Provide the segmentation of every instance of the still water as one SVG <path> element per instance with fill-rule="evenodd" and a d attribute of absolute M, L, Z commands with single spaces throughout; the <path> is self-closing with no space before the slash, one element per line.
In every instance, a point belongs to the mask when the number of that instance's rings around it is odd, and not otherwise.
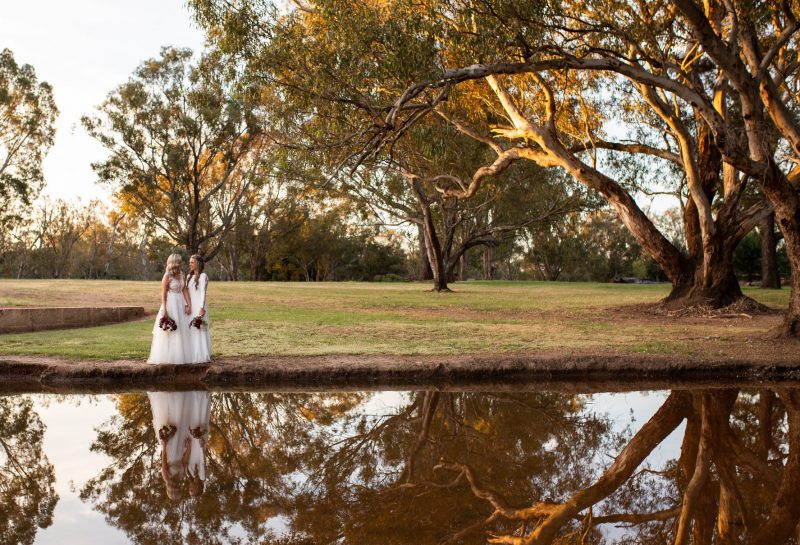
<path fill-rule="evenodd" d="M 142 392 L 107 395 L 0 395 L 0 543 L 208 544 L 269 543 L 291 544 L 588 543 L 796 543 L 800 503 L 799 389 L 722 389 L 583 394 L 539 391 L 462 392 L 440 391 L 300 393 Z"/>

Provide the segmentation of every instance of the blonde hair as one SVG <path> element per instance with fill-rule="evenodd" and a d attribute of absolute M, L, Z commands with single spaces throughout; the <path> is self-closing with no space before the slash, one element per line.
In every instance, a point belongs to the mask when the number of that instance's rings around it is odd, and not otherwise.
<path fill-rule="evenodd" d="M 167 273 L 174 277 L 181 273 L 182 273 L 181 266 L 182 262 L 182 258 L 180 254 L 174 253 L 167 258 L 165 273 Z"/>

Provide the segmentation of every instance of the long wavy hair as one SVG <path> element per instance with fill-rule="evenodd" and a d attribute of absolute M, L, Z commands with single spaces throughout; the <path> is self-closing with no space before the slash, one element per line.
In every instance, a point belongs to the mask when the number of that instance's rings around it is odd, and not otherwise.
<path fill-rule="evenodd" d="M 182 263 L 182 259 L 181 254 L 173 253 L 167 259 L 165 272 L 170 274 L 172 277 L 176 277 L 183 273 L 181 267 Z"/>
<path fill-rule="evenodd" d="M 191 280 L 192 276 L 194 276 L 195 282 L 195 288 L 199 288 L 199 278 L 200 274 L 204 272 L 204 259 L 200 254 L 195 254 L 190 257 L 190 260 L 195 259 L 196 265 L 194 270 L 190 270 L 188 274 L 187 283 Z"/>

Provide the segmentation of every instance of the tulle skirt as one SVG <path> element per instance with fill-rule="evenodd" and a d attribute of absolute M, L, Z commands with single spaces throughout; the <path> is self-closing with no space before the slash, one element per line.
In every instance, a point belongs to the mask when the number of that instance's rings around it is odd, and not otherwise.
<path fill-rule="evenodd" d="M 188 392 L 186 408 L 186 414 L 188 421 L 188 425 L 190 432 L 190 446 L 187 471 L 192 476 L 200 477 L 198 478 L 204 482 L 206 478 L 205 463 L 205 449 L 204 445 L 207 445 L 209 433 L 210 409 L 210 394 L 206 391 L 195 391 Z M 201 436 L 196 436 L 191 430 L 196 430 L 196 428 L 200 428 Z"/>
<path fill-rule="evenodd" d="M 211 361 L 210 317 L 207 308 L 204 319 L 207 323 L 199 329 L 190 325 L 188 328 L 188 334 L 189 358 L 192 363 L 203 363 Z M 192 315 L 189 319 L 190 322 L 193 316 L 199 316 L 200 306 L 202 302 L 199 295 L 191 287 L 189 290 L 192 309 Z"/>
<path fill-rule="evenodd" d="M 166 442 L 166 450 L 167 460 L 171 473 L 176 474 L 181 473 L 182 464 L 181 464 L 186 442 L 189 436 L 186 414 L 186 399 L 189 393 L 183 392 L 148 392 L 148 396 L 151 406 L 153 421 L 153 426 L 157 441 L 159 441 L 159 431 L 163 426 L 175 427 L 175 434 Z"/>
<path fill-rule="evenodd" d="M 153 329 L 153 334 L 150 355 L 146 363 L 155 364 L 178 364 L 191 363 L 193 359 L 192 349 L 189 345 L 189 318 L 184 312 L 184 301 L 181 294 L 170 291 L 167 295 L 166 304 L 166 314 L 176 322 L 177 330 L 173 331 L 165 331 L 159 328 L 160 311 L 157 316 Z"/>
<path fill-rule="evenodd" d="M 180 476 L 188 473 L 205 481 L 206 476 L 204 442 L 207 445 L 210 415 L 210 394 L 206 391 L 192 391 L 188 392 L 148 392 L 153 418 L 153 426 L 157 442 L 160 429 L 165 426 L 174 427 L 175 434 L 167 440 L 165 452 L 170 473 L 174 476 Z M 194 437 L 191 431 L 200 427 L 201 437 Z M 188 459 L 183 458 L 188 448 Z"/>

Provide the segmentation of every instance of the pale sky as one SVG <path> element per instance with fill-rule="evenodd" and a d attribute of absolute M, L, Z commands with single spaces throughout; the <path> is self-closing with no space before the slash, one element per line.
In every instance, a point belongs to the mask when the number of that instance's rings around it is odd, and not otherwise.
<path fill-rule="evenodd" d="M 103 148 L 87 135 L 80 124 L 80 116 L 92 113 L 110 91 L 125 80 L 143 60 L 157 56 L 161 47 L 167 45 L 191 48 L 198 52 L 204 45 L 204 34 L 194 22 L 184 0 L 0 0 L 0 48 L 10 48 L 18 64 L 32 64 L 39 79 L 51 83 L 60 114 L 56 122 L 56 140 L 44 162 L 46 182 L 45 194 L 70 200 L 80 197 L 84 201 L 94 197 L 108 199 L 109 191 L 95 183 L 96 177 L 89 164 L 106 156 Z"/>

